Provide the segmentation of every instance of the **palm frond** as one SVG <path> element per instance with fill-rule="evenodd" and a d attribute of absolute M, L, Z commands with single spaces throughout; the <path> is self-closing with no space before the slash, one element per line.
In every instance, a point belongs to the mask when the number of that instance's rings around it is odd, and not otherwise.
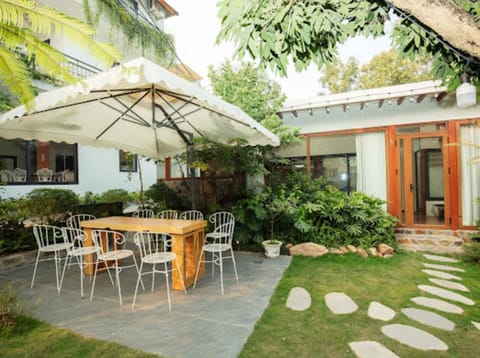
<path fill-rule="evenodd" d="M 13 94 L 17 96 L 22 103 L 26 103 L 28 109 L 30 106 L 29 104 L 35 96 L 35 92 L 33 88 L 30 84 L 29 73 L 25 64 L 17 57 L 14 54 L 10 49 L 5 47 L 0 44 L 0 82 L 8 88 Z"/>

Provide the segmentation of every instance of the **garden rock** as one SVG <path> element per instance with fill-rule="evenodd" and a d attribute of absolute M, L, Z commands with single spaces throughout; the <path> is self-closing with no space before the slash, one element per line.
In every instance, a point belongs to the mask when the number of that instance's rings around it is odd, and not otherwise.
<path fill-rule="evenodd" d="M 464 312 L 463 308 L 448 302 L 439 299 L 433 298 L 423 297 L 421 296 L 412 298 L 410 300 L 419 305 L 438 310 L 444 312 L 448 313 L 461 314 Z"/>
<path fill-rule="evenodd" d="M 356 253 L 357 252 L 357 248 L 355 246 L 351 245 L 347 245 L 348 250 L 353 253 Z"/>
<path fill-rule="evenodd" d="M 472 323 L 476 328 L 480 330 L 480 323 L 472 321 Z"/>
<path fill-rule="evenodd" d="M 377 257 L 379 255 L 377 249 L 374 247 L 372 247 L 368 249 L 369 252 L 371 256 Z"/>
<path fill-rule="evenodd" d="M 468 288 L 465 286 L 459 283 L 446 280 L 433 278 L 429 278 L 429 281 L 439 286 L 450 289 L 465 292 L 470 292 Z"/>
<path fill-rule="evenodd" d="M 358 250 L 357 248 L 357 253 L 361 256 L 365 258 L 368 258 L 368 254 L 365 249 L 361 248 L 359 248 Z"/>
<path fill-rule="evenodd" d="M 440 339 L 429 333 L 420 329 L 411 326 L 400 324 L 393 324 L 391 325 L 383 326 L 381 329 L 382 333 L 391 338 L 400 342 L 401 343 L 413 348 L 421 350 L 439 350 L 444 351 L 448 350 L 448 346 L 442 341 Z"/>
<path fill-rule="evenodd" d="M 291 256 L 295 256 L 297 255 L 304 256 L 317 257 L 322 256 L 329 252 L 329 251 L 325 246 L 317 244 L 312 242 L 307 242 L 309 243 L 303 243 L 296 245 L 292 246 L 289 251 Z"/>
<path fill-rule="evenodd" d="M 427 259 L 433 261 L 443 262 L 452 263 L 458 263 L 459 261 L 459 260 L 443 256 L 433 255 L 427 254 L 422 255 Z"/>
<path fill-rule="evenodd" d="M 421 271 L 432 276 L 444 279 L 455 280 L 462 280 L 462 278 L 451 274 L 446 272 L 434 270 L 425 269 Z"/>
<path fill-rule="evenodd" d="M 343 254 L 343 253 L 340 249 L 336 248 L 330 248 L 329 251 L 329 253 L 336 254 Z"/>
<path fill-rule="evenodd" d="M 360 341 L 356 342 L 351 342 L 348 344 L 357 357 L 362 358 L 399 358 L 399 357 L 381 344 L 377 342 L 373 341 Z"/>
<path fill-rule="evenodd" d="M 378 246 L 378 251 L 382 256 L 385 255 L 393 255 L 394 251 L 394 249 L 388 245 L 383 243 Z"/>
<path fill-rule="evenodd" d="M 348 296 L 344 293 L 340 292 L 332 292 L 325 295 L 325 301 L 329 309 L 335 314 L 349 314 L 355 312 L 358 308 L 357 304 Z"/>
<path fill-rule="evenodd" d="M 286 306 L 291 309 L 297 311 L 304 311 L 311 306 L 311 299 L 310 295 L 306 289 L 299 287 L 293 287 L 290 291 L 287 299 Z"/>
<path fill-rule="evenodd" d="M 339 248 L 342 253 L 349 253 L 350 251 L 347 247 L 343 246 Z"/>
<path fill-rule="evenodd" d="M 371 318 L 385 321 L 389 321 L 394 318 L 395 314 L 396 314 L 394 310 L 378 302 L 374 301 L 372 302 L 371 302 L 368 308 L 368 316 Z"/>
<path fill-rule="evenodd" d="M 426 325 L 436 328 L 448 331 L 452 331 L 455 327 L 455 323 L 442 316 L 438 314 L 433 312 L 420 309 L 412 308 L 406 308 L 401 310 L 407 317 L 411 319 Z"/>
<path fill-rule="evenodd" d="M 473 305 L 476 303 L 475 302 L 468 298 L 464 296 L 445 289 L 439 288 L 434 286 L 424 285 L 417 285 L 417 287 L 421 290 L 439 297 L 462 303 L 468 305 Z"/>

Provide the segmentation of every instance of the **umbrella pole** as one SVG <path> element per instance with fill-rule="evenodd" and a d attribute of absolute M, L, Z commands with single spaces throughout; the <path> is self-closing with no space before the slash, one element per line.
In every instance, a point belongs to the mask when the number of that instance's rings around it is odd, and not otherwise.
<path fill-rule="evenodd" d="M 191 185 L 191 191 L 192 199 L 191 197 L 192 206 L 192 210 L 196 210 L 196 187 L 195 172 L 195 168 L 191 167 L 194 159 L 194 146 L 190 143 L 187 147 L 188 154 L 187 155 L 187 163 L 189 170 Z"/>

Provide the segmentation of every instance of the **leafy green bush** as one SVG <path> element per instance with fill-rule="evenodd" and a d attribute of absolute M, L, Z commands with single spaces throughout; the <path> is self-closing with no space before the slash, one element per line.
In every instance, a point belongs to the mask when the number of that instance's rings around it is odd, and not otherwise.
<path fill-rule="evenodd" d="M 26 195 L 27 203 L 29 211 L 29 217 L 38 217 L 42 222 L 54 224 L 52 223 L 63 221 L 65 215 L 72 210 L 73 206 L 79 204 L 79 197 L 72 190 L 66 189 L 37 188 L 33 190 Z"/>
<path fill-rule="evenodd" d="M 337 247 L 350 244 L 362 247 L 369 247 L 384 243 L 395 246 L 394 231 L 395 219 L 382 209 L 383 201 L 359 192 L 347 194 L 328 184 L 322 179 L 312 180 L 305 176 L 295 176 L 294 180 L 287 181 L 272 188 L 267 188 L 261 193 L 238 202 L 233 209 L 234 214 L 238 223 L 235 236 L 240 246 L 249 247 L 271 238 L 272 232 L 274 238 L 286 242 L 294 243 L 305 242 L 314 242 L 322 244 L 328 247 Z"/>
<path fill-rule="evenodd" d="M 123 189 L 111 189 L 95 196 L 95 201 L 93 202 L 122 202 L 124 203 L 132 201 L 136 201 L 138 198 L 138 194 L 133 193 L 129 193 L 127 190 Z"/>
<path fill-rule="evenodd" d="M 6 285 L 6 286 L 0 294 L 0 327 L 3 329 L 9 329 L 15 326 L 17 319 L 21 314 L 23 310 L 23 304 L 14 291 L 11 283 Z"/>
<path fill-rule="evenodd" d="M 480 242 L 476 241 L 474 241 L 469 244 L 464 245 L 463 255 L 462 257 L 463 261 L 473 263 L 479 265 L 480 263 Z"/>
<path fill-rule="evenodd" d="M 36 246 L 31 228 L 26 228 L 22 222 L 30 217 L 30 212 L 27 199 L 22 198 L 20 199 L 8 199 L 0 201 L 0 255 L 21 251 L 34 249 Z"/>
<path fill-rule="evenodd" d="M 151 201 L 150 205 L 154 210 L 171 209 L 181 210 L 185 210 L 190 208 L 190 204 L 188 199 L 178 194 L 174 190 L 167 186 L 164 182 L 160 182 L 152 185 L 145 191 L 144 196 L 147 202 Z"/>

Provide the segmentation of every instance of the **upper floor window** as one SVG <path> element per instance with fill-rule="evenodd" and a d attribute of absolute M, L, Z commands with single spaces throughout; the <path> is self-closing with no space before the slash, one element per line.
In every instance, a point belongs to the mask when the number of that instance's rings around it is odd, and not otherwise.
<path fill-rule="evenodd" d="M 137 172 L 137 155 L 126 152 L 122 150 L 119 150 L 119 168 L 120 172 Z"/>
<path fill-rule="evenodd" d="M 18 139 L 12 140 L 0 139 L 0 182 L 3 184 L 29 184 L 66 183 L 70 184 L 78 182 L 77 145 L 73 144 L 35 141 L 26 141 Z"/>

